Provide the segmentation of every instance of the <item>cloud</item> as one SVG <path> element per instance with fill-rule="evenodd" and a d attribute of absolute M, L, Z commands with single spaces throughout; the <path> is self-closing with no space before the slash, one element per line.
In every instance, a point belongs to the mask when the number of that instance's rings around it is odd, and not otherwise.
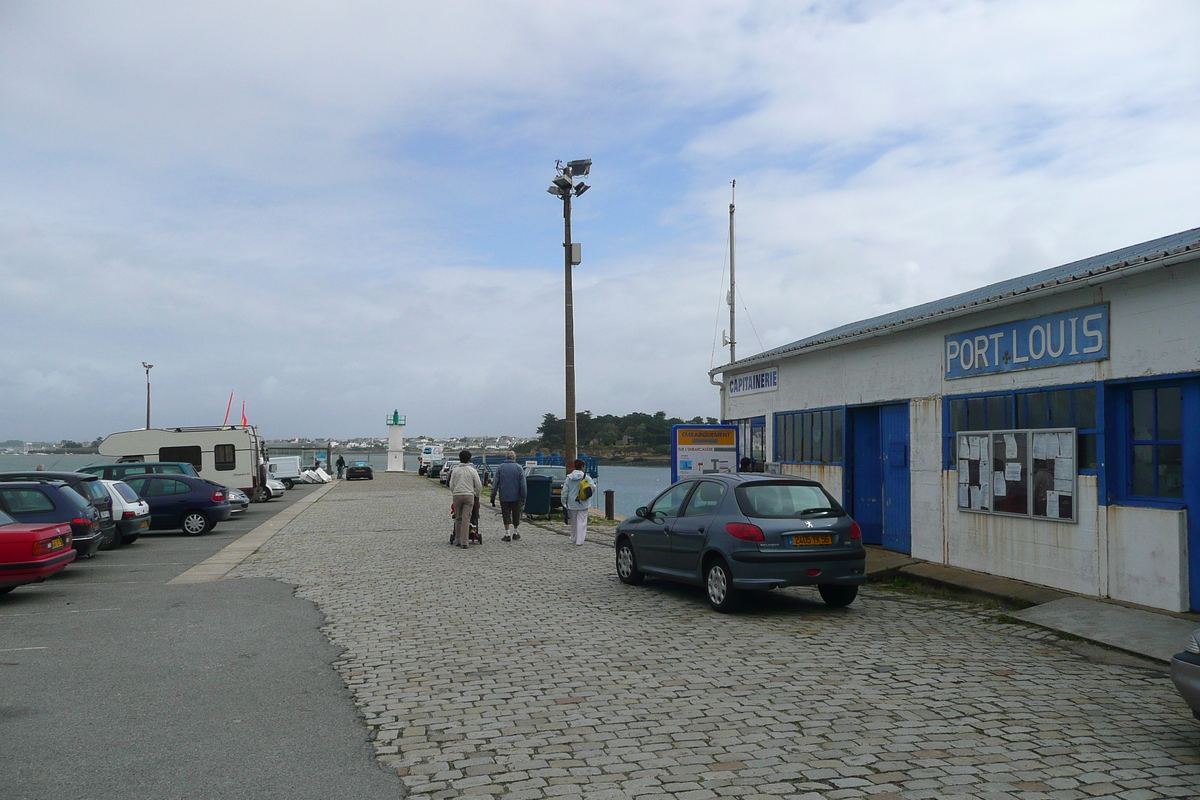
<path fill-rule="evenodd" d="M 189 7 L 130 1 L 96 6 L 10 3 L 0 28 L 0 307 L 10 343 L 0 355 L 1 437 L 86 439 L 144 423 L 144 360 L 152 361 L 155 419 L 165 424 L 218 423 L 232 389 L 269 436 L 383 435 L 382 414 L 399 407 L 414 433 L 532 433 L 544 412 L 563 413 L 562 221 L 556 201 L 543 192 L 557 158 L 593 157 L 592 191 L 575 203 L 574 232 L 586 255 L 574 274 L 578 407 L 601 413 L 662 410 L 684 416 L 716 414 L 717 395 L 706 374 L 726 353 L 713 342 L 728 325 L 722 300 L 730 178 L 737 178 L 738 355 L 745 356 L 852 321 L 1194 226 L 1200 161 L 1198 10 L 1183 0 L 1140 3 L 926 0 L 785 3 L 654 0 L 639 4 L 483 3 L 215 3 Z"/>

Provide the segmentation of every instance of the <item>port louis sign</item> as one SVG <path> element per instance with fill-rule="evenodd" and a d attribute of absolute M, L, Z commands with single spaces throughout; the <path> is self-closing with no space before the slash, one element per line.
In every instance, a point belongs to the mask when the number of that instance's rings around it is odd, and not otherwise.
<path fill-rule="evenodd" d="M 674 425 L 671 434 L 671 459 L 672 483 L 688 478 L 717 473 L 736 473 L 738 464 L 738 427 L 734 425 Z"/>
<path fill-rule="evenodd" d="M 1109 311 L 1107 303 L 1096 306 L 949 335 L 944 340 L 944 378 L 950 380 L 984 374 L 1042 368 L 1080 362 L 1104 360 L 1109 357 Z"/>

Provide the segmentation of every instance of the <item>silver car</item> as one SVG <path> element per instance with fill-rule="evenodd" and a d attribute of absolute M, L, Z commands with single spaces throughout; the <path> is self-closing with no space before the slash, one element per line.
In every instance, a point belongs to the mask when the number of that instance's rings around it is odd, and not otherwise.
<path fill-rule="evenodd" d="M 244 512 L 249 508 L 250 502 L 249 498 L 241 489 L 226 487 L 228 499 L 231 506 L 231 513 L 236 514 Z"/>
<path fill-rule="evenodd" d="M 1200 720 L 1200 628 L 1190 635 L 1183 652 L 1174 655 L 1171 662 L 1171 677 L 1180 694 L 1196 718 Z"/>

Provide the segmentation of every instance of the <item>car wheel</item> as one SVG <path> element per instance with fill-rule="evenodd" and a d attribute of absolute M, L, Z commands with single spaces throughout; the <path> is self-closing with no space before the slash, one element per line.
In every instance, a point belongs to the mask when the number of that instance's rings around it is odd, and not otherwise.
<path fill-rule="evenodd" d="M 729 613 L 738 609 L 740 605 L 741 592 L 733 587 L 732 575 L 729 568 L 723 560 L 717 558 L 708 563 L 705 572 L 705 588 L 707 599 L 714 610 L 723 613 Z"/>
<path fill-rule="evenodd" d="M 127 534 L 121 536 L 121 545 L 128 545 L 133 543 L 139 538 L 139 534 L 135 533 L 133 534 Z"/>
<path fill-rule="evenodd" d="M 639 585 L 643 582 L 644 574 L 638 569 L 635 555 L 631 544 L 628 539 L 623 539 L 617 544 L 616 557 L 616 567 L 619 579 L 624 583 L 630 585 Z"/>
<path fill-rule="evenodd" d="M 189 511 L 184 515 L 181 526 L 184 531 L 190 535 L 200 535 L 211 530 L 213 526 L 207 515 L 200 511 Z"/>
<path fill-rule="evenodd" d="M 109 535 L 102 542 L 99 548 L 101 550 L 107 551 L 115 549 L 121 542 L 120 537 L 119 530 L 114 527 Z"/>
<path fill-rule="evenodd" d="M 832 607 L 845 607 L 852 603 L 856 597 L 858 592 L 858 585 L 818 585 L 819 593 L 826 604 Z"/>
<path fill-rule="evenodd" d="M 285 479 L 281 482 L 283 482 L 286 488 L 286 489 L 290 490 L 294 488 L 295 482 L 290 479 Z"/>

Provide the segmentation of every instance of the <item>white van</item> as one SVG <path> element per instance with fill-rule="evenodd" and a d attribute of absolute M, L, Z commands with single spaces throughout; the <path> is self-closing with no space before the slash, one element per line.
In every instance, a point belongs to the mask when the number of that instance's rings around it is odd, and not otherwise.
<path fill-rule="evenodd" d="M 119 462 L 186 462 L 192 464 L 201 477 L 225 486 L 241 489 L 253 499 L 263 499 L 260 493 L 266 477 L 265 448 L 254 426 L 229 426 L 225 427 L 196 427 L 161 429 L 141 429 L 110 434 L 99 444 L 99 455 L 117 458 Z"/>
<path fill-rule="evenodd" d="M 427 475 L 431 464 L 436 461 L 440 462 L 444 461 L 443 452 L 443 447 L 439 445 L 426 445 L 419 456 L 418 471 L 418 475 Z"/>
<path fill-rule="evenodd" d="M 287 489 L 291 489 L 296 483 L 300 482 L 301 471 L 301 458 L 297 456 L 279 456 L 270 459 L 266 462 L 269 475 L 284 484 Z"/>

